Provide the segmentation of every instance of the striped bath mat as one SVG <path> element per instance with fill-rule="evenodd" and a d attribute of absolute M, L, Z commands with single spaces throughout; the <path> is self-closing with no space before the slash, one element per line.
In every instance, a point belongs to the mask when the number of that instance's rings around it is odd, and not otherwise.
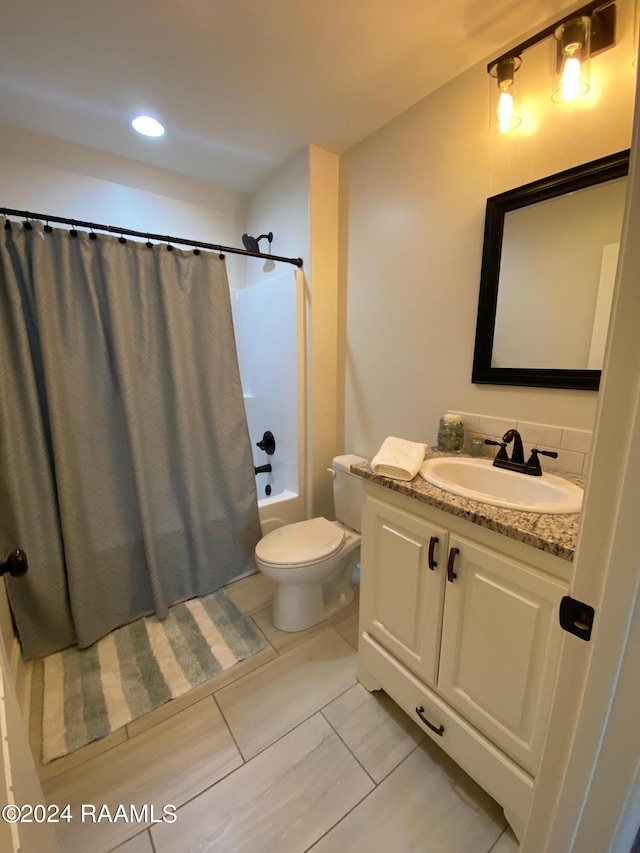
<path fill-rule="evenodd" d="M 114 631 L 87 649 L 71 648 L 44 658 L 43 765 L 114 731 L 264 648 L 266 644 L 224 592 L 220 590 L 212 594 L 170 607 L 167 618 L 161 621 L 154 617 L 145 617 Z"/>

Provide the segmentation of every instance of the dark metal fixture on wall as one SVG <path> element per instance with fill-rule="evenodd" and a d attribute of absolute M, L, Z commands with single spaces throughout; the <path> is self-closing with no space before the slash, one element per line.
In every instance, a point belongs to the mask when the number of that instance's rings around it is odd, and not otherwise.
<path fill-rule="evenodd" d="M 272 432 L 267 430 L 265 431 L 261 440 L 256 443 L 257 447 L 268 455 L 273 455 L 276 448 L 275 438 Z M 266 464 L 254 467 L 255 474 L 262 473 L 272 473 L 272 466 L 270 462 Z"/>
<path fill-rule="evenodd" d="M 510 57 L 521 57 L 523 52 L 547 38 L 554 35 L 561 27 L 582 17 L 588 17 L 591 22 L 591 45 L 590 56 L 596 54 L 613 46 L 615 42 L 616 7 L 614 0 L 608 3 L 601 0 L 595 0 L 574 11 L 527 39 L 487 65 L 487 70 L 489 74 L 493 66 Z M 562 43 L 561 39 L 557 49 L 562 52 Z"/>
<path fill-rule="evenodd" d="M 555 56 L 551 100 L 557 103 L 568 103 L 584 95 L 589 89 L 588 67 L 590 58 L 614 46 L 616 38 L 616 0 L 595 0 L 570 13 L 490 62 L 487 66 L 487 71 L 491 78 L 490 96 L 491 100 L 490 121 L 491 129 L 504 133 L 511 131 L 521 123 L 517 98 L 516 73 L 523 62 L 523 52 L 549 38 L 555 38 Z"/>
<path fill-rule="evenodd" d="M 256 445 L 259 449 L 263 450 L 267 455 L 273 455 L 275 451 L 276 447 L 276 443 L 274 435 L 271 431 L 267 430 L 264 433 L 261 441 L 257 442 Z"/>
<path fill-rule="evenodd" d="M 100 224 L 74 219 L 8 208 L 0 208 L 0 214 L 7 216 L 13 216 L 25 220 L 25 227 L 31 227 L 30 220 L 38 220 L 46 223 L 45 230 L 50 231 L 49 222 L 72 226 L 70 232 L 73 236 L 77 236 L 76 228 L 89 229 L 92 239 L 96 239 L 95 231 L 117 234 L 124 243 L 124 235 L 146 239 L 147 248 L 153 248 L 152 240 L 166 244 L 169 251 L 173 250 L 174 244 L 194 249 L 194 254 L 199 254 L 199 249 L 204 249 L 219 252 L 222 257 L 227 253 L 252 256 L 290 264 L 302 268 L 303 262 L 302 258 L 293 258 L 268 254 L 259 251 L 258 241 L 252 238 L 251 248 L 247 247 L 243 249 L 205 242 L 134 230 L 115 226 Z M 273 236 L 271 233 L 257 238 L 268 237 L 270 243 Z M 6 225 L 10 226 L 9 219 Z"/>
<path fill-rule="evenodd" d="M 259 242 L 264 239 L 268 240 L 270 250 L 273 239 L 273 232 L 269 232 L 266 234 L 262 234 L 256 238 L 246 233 L 242 235 L 242 241 L 246 250 L 250 252 L 259 252 Z"/>
<path fill-rule="evenodd" d="M 15 549 L 8 554 L 6 561 L 0 563 L 0 576 L 8 573 L 12 577 L 22 577 L 28 570 L 27 554 L 22 549 Z"/>

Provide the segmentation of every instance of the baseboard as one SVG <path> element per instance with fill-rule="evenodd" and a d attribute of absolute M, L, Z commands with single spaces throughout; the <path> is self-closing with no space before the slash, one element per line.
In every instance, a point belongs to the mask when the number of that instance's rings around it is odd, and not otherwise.
<path fill-rule="evenodd" d="M 24 662 L 22 658 L 20 645 L 17 637 L 14 636 L 9 655 L 10 659 L 9 662 L 16 694 L 24 722 L 29 732 L 31 705 L 31 693 L 33 666 L 32 661 Z"/>

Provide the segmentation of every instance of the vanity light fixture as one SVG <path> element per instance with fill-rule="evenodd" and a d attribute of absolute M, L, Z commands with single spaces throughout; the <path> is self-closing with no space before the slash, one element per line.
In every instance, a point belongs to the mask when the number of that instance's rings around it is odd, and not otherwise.
<path fill-rule="evenodd" d="M 140 134 L 149 137 L 159 137 L 164 135 L 165 129 L 163 125 L 154 117 L 146 115 L 138 115 L 131 120 L 131 126 Z"/>
<path fill-rule="evenodd" d="M 499 60 L 490 67 L 489 72 L 491 79 L 491 95 L 490 100 L 491 116 L 490 127 L 494 132 L 505 133 L 514 129 L 522 122 L 518 110 L 516 80 L 515 76 L 521 64 L 521 58 L 517 56 L 509 56 Z"/>
<path fill-rule="evenodd" d="M 554 82 L 552 100 L 559 103 L 571 102 L 587 92 L 589 87 L 587 59 L 615 45 L 616 11 L 616 0 L 595 0 L 552 24 L 488 64 L 487 71 L 491 78 L 491 129 L 503 133 L 516 127 L 521 123 L 514 97 L 516 89 L 516 73 L 522 64 L 524 52 L 531 47 L 553 36 L 554 56 Z"/>
<path fill-rule="evenodd" d="M 567 103 L 575 100 L 585 95 L 589 89 L 589 72 L 590 32 L 591 19 L 586 16 L 580 16 L 572 19 L 560 25 L 554 32 L 554 37 L 557 43 L 557 52 L 552 100 L 557 103 Z"/>

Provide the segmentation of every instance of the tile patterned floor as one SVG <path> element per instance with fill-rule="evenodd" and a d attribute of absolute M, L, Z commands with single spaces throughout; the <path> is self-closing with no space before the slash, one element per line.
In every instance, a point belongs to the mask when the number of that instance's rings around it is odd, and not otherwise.
<path fill-rule="evenodd" d="M 324 624 L 296 634 L 281 633 L 271 624 L 269 600 L 272 590 L 261 575 L 253 575 L 227 588 L 239 608 L 254 621 L 269 643 L 266 649 L 114 734 L 39 769 L 47 801 L 71 805 L 73 815 L 80 815 L 80 804 L 106 805 L 113 816 L 119 804 L 146 812 L 146 822 L 75 821 L 58 827 L 61 853 L 244 853 L 362 853 L 388 853 L 517 853 L 518 847 L 497 804 L 452 762 L 386 695 L 368 693 L 355 678 L 358 626 L 356 602 Z M 42 666 L 35 669 L 30 740 L 38 761 L 42 707 Z M 176 822 L 162 822 L 162 806 L 175 805 Z"/>

